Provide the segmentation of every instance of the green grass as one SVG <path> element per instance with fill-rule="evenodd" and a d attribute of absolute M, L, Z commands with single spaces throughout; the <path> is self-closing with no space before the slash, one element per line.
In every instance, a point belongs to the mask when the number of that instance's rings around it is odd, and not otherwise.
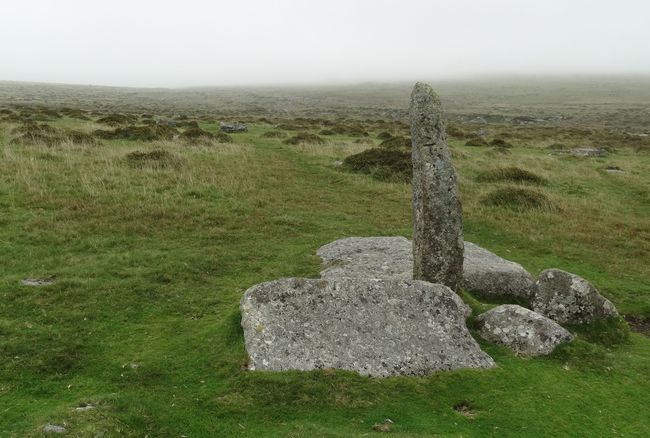
<path fill-rule="evenodd" d="M 40 436 L 44 423 L 66 424 L 69 436 L 359 436 L 375 434 L 371 426 L 390 417 L 394 436 L 645 436 L 650 428 L 647 407 L 650 402 L 650 340 L 634 333 L 627 343 L 611 342 L 619 337 L 578 332 L 579 340 L 546 358 L 520 359 L 502 348 L 481 344 L 500 366 L 494 370 L 445 372 L 428 377 L 375 379 L 338 371 L 271 373 L 242 371 L 246 359 L 237 305 L 244 290 L 257 283 L 286 276 L 317 276 L 320 264 L 314 252 L 321 245 L 344 236 L 410 235 L 410 189 L 407 184 L 383 182 L 337 169 L 332 163 L 367 147 L 344 135 L 329 136 L 325 145 L 292 146 L 261 135 L 271 127 L 258 125 L 243 134 L 233 134 L 234 144 L 191 144 L 169 141 L 141 143 L 112 139 L 94 147 L 66 143 L 56 146 L 10 144 L 9 126 L 1 133 L 0 186 L 0 300 L 0 436 Z M 650 249 L 650 156 L 623 151 L 602 160 L 549 156 L 544 149 L 515 147 L 509 156 L 490 158 L 483 150 L 454 143 L 464 205 L 466 238 L 522 264 L 535 275 L 549 266 L 575 272 L 592 281 L 625 314 L 650 315 L 647 254 Z M 528 169 L 549 182 L 540 189 L 560 210 L 523 212 L 481 205 L 480 198 L 501 185 L 476 182 L 479 172 L 506 165 Z M 128 153 L 164 150 L 180 159 L 178 166 L 130 166 Z M 57 284 L 38 288 L 20 285 L 20 279 L 48 275 L 57 275 Z M 472 419 L 454 411 L 453 405 L 467 400 L 477 414 Z M 63 120 L 66 124 L 89 132 L 95 125 Z M 604 165 L 619 165 L 626 174 L 606 174 Z M 97 407 L 80 413 L 74 409 L 85 402 Z M 217 125 L 201 123 L 201 128 L 215 133 Z M 489 307 L 468 297 L 476 310 Z"/>

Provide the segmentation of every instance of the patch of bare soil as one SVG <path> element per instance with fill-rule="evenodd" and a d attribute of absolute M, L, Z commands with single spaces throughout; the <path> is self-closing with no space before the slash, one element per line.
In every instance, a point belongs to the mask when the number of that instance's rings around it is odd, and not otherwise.
<path fill-rule="evenodd" d="M 625 318 L 632 331 L 636 333 L 639 333 L 647 337 L 650 337 L 650 317 L 644 317 L 646 318 L 640 317 L 630 316 Z"/>

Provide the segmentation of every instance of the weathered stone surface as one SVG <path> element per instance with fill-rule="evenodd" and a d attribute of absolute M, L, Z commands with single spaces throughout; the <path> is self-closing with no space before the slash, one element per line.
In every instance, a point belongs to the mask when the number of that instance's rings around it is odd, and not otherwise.
<path fill-rule="evenodd" d="M 240 123 L 227 123 L 223 122 L 221 123 L 220 124 L 220 130 L 223 132 L 228 133 L 232 133 L 247 132 L 248 130 L 247 125 Z"/>
<path fill-rule="evenodd" d="M 454 292 L 442 285 L 412 280 L 343 279 L 335 280 L 288 278 L 256 285 L 245 292 L 240 305 L 246 348 L 250 357 L 249 366 L 250 370 L 309 370 L 323 368 L 337 368 L 355 371 L 364 375 L 380 376 L 401 375 L 425 375 L 436 371 L 463 368 L 489 368 L 495 365 L 492 359 L 481 350 L 466 328 L 465 321 L 466 306 Z"/>
<path fill-rule="evenodd" d="M 50 424 L 46 424 L 42 429 L 44 434 L 63 434 L 66 432 L 66 428 L 62 426 Z"/>
<path fill-rule="evenodd" d="M 483 339 L 506 347 L 521 355 L 530 356 L 549 355 L 559 344 L 572 341 L 574 336 L 554 321 L 540 314 L 517 305 L 501 305 L 477 317 L 476 322 L 479 328 L 479 333 Z"/>
<path fill-rule="evenodd" d="M 504 259 L 481 247 L 470 242 L 465 242 L 464 253 L 463 278 L 463 287 L 482 296 L 503 296 L 519 298 L 527 301 L 531 299 L 535 289 L 535 279 L 520 264 Z"/>
<path fill-rule="evenodd" d="M 412 183 L 413 191 L 413 230 L 414 278 L 431 282 L 445 284 L 456 291 L 462 279 L 463 252 L 462 211 L 457 184 L 457 178 L 448 147 L 442 111 L 441 101 L 429 85 L 418 82 L 412 91 L 410 109 L 410 124 L 412 140 L 412 151 L 413 173 Z"/>
<path fill-rule="evenodd" d="M 394 279 L 400 279 L 405 280 L 413 278 L 413 251 L 411 241 L 403 237 L 353 237 L 340 239 L 318 248 L 317 254 L 322 260 L 326 268 L 320 273 L 322 278 L 333 279 L 344 277 L 359 278 Z"/>
<path fill-rule="evenodd" d="M 541 273 L 536 283 L 536 291 L 532 306 L 534 310 L 560 323 L 580 324 L 591 322 L 595 320 L 618 316 L 618 312 L 613 304 L 601 295 L 594 286 L 584 279 L 574 274 L 557 269 L 547 269 Z"/>
<path fill-rule="evenodd" d="M 595 148 L 575 148 L 571 150 L 571 154 L 578 157 L 602 157 L 607 155 L 607 151 L 605 149 Z"/>
<path fill-rule="evenodd" d="M 351 237 L 337 240 L 320 248 L 317 252 L 326 267 L 321 273 L 321 278 L 338 278 L 342 277 L 396 279 L 411 279 L 413 274 L 412 242 L 403 237 Z M 535 285 L 535 279 L 519 264 L 506 260 L 487 250 L 470 242 L 464 242 L 463 287 L 482 296 L 507 296 L 525 300 L 531 300 Z"/>

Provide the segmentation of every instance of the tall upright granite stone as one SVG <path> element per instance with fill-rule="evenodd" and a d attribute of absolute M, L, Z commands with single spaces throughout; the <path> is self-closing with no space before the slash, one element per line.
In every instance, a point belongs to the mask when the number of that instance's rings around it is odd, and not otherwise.
<path fill-rule="evenodd" d="M 410 121 L 412 140 L 412 151 L 413 173 L 412 183 L 413 193 L 413 239 L 414 279 L 447 285 L 453 290 L 457 290 L 462 280 L 463 270 L 463 254 L 462 209 L 458 191 L 456 174 L 447 144 L 441 101 L 429 85 L 418 82 L 412 90 L 410 108 Z"/>

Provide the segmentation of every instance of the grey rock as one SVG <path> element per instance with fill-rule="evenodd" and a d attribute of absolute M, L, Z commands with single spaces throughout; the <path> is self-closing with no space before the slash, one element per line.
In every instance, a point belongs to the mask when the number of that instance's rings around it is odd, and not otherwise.
<path fill-rule="evenodd" d="M 479 295 L 491 297 L 502 296 L 520 298 L 526 301 L 531 300 L 535 286 L 535 279 L 520 264 L 504 259 L 481 247 L 470 242 L 465 242 L 463 273 L 463 287 Z"/>
<path fill-rule="evenodd" d="M 576 148 L 571 150 L 571 155 L 579 157 L 602 157 L 607 155 L 607 151 L 605 149 L 593 148 Z"/>
<path fill-rule="evenodd" d="M 321 277 L 331 279 L 345 277 L 358 278 L 413 279 L 413 259 L 411 242 L 403 237 L 351 237 L 337 240 L 321 247 L 317 252 L 326 267 L 321 273 Z M 535 285 L 535 279 L 519 264 L 502 258 L 483 248 L 468 241 L 464 242 L 463 287 L 479 295 L 491 297 L 503 296 L 526 300 L 531 300 Z"/>
<path fill-rule="evenodd" d="M 600 294 L 594 286 L 584 279 L 574 274 L 557 269 L 547 269 L 541 273 L 536 283 L 536 291 L 532 305 L 533 310 L 550 318 L 561 324 L 567 323 L 572 324 L 579 324 L 592 322 L 599 319 L 605 319 L 611 317 L 617 317 L 618 313 L 614 305 Z"/>
<path fill-rule="evenodd" d="M 410 375 L 426 375 L 437 371 L 464 368 L 489 368 L 495 366 L 494 361 L 482 351 L 467 329 L 465 322 L 466 306 L 458 296 L 446 286 L 413 280 L 343 279 L 336 280 L 289 278 L 255 285 L 246 291 L 240 304 L 246 349 L 250 357 L 249 370 L 309 370 L 325 368 L 338 368 L 373 376 Z"/>
<path fill-rule="evenodd" d="M 540 314 L 517 305 L 502 305 L 478 316 L 476 320 L 480 336 L 486 340 L 506 347 L 521 355 L 528 356 L 537 356 L 550 354 L 558 345 L 573 340 L 573 335 L 554 321 Z"/>
<path fill-rule="evenodd" d="M 248 130 L 247 125 L 240 123 L 227 123 L 223 122 L 221 123 L 220 124 L 220 129 L 222 132 L 229 133 L 234 133 L 247 132 Z"/>
<path fill-rule="evenodd" d="M 66 428 L 62 426 L 50 424 L 46 424 L 42 429 L 43 433 L 48 434 L 62 434 L 66 432 Z"/>
<path fill-rule="evenodd" d="M 33 278 L 28 278 L 21 280 L 21 284 L 28 286 L 46 286 L 50 285 L 55 284 L 56 280 L 56 276 L 47 276 L 49 277 Z"/>
<path fill-rule="evenodd" d="M 351 237 L 337 240 L 319 248 L 317 254 L 322 260 L 326 268 L 320 274 L 322 278 L 333 279 L 344 277 L 357 278 L 396 279 L 406 280 L 413 278 L 413 251 L 411 241 L 403 237 Z"/>
<path fill-rule="evenodd" d="M 444 284 L 456 291 L 462 279 L 463 252 L 462 209 L 458 191 L 456 174 L 448 147 L 442 111 L 441 101 L 429 85 L 418 82 L 412 91 L 410 109 L 410 124 L 412 140 L 412 151 L 413 173 L 412 183 L 413 191 L 413 234 L 414 278 L 431 282 Z"/>

